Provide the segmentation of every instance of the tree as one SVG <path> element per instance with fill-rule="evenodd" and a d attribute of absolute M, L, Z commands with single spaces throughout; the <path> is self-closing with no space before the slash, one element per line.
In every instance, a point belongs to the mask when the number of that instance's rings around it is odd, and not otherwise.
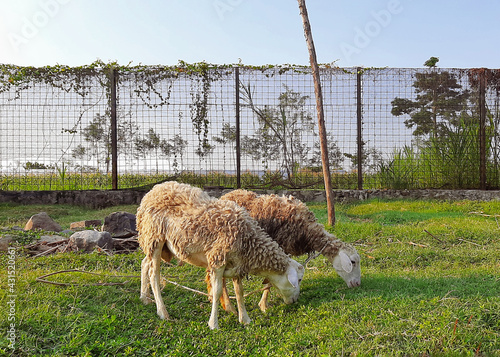
<path fill-rule="evenodd" d="M 398 116 L 406 114 L 411 117 L 403 123 L 409 128 L 414 128 L 413 135 L 418 136 L 430 135 L 432 137 L 446 135 L 448 123 L 456 127 L 464 117 L 467 106 L 467 102 L 470 94 L 467 90 L 462 90 L 462 86 L 458 82 L 456 76 L 447 71 L 438 71 L 434 69 L 436 62 L 426 62 L 430 69 L 425 72 L 415 74 L 416 79 L 413 85 L 417 94 L 415 100 L 397 97 L 391 102 L 392 106 L 391 114 Z"/>
<path fill-rule="evenodd" d="M 91 147 L 85 147 L 79 144 L 72 152 L 72 157 L 82 159 L 85 157 L 95 157 L 99 168 L 104 162 L 106 169 L 106 173 L 109 173 L 112 153 L 110 117 L 108 113 L 104 115 L 96 113 L 93 120 L 82 131 L 83 139 L 90 143 Z M 139 130 L 137 124 L 130 119 L 118 120 L 117 127 L 117 148 L 118 152 L 122 152 L 127 154 L 131 154 L 135 136 L 137 137 Z"/>
<path fill-rule="evenodd" d="M 339 148 L 335 139 L 332 133 L 327 132 L 328 152 L 329 161 L 330 169 L 333 170 L 337 169 L 341 167 L 344 160 L 344 156 Z M 320 144 L 318 140 L 314 144 L 314 149 L 312 157 L 309 161 L 309 164 L 312 166 L 321 167 L 322 163 L 321 158 Z"/>
<path fill-rule="evenodd" d="M 154 156 L 156 160 L 156 172 L 158 173 L 159 168 L 158 167 L 158 162 L 159 154 L 161 151 L 164 144 L 164 140 L 162 141 L 159 135 L 155 132 L 153 128 L 149 128 L 148 134 L 142 138 L 136 138 L 135 145 L 136 157 L 141 157 L 145 158 L 149 152 L 154 151 Z"/>
<path fill-rule="evenodd" d="M 183 165 L 183 155 L 184 151 L 188 144 L 188 142 L 182 138 L 181 134 L 176 134 L 173 138 L 168 141 L 162 148 L 164 154 L 171 156 L 171 155 L 175 156 L 173 161 L 172 166 L 176 172 L 178 172 L 179 164 L 178 157 L 180 159 L 181 168 Z"/>
<path fill-rule="evenodd" d="M 231 126 L 231 124 L 229 123 L 223 123 L 222 129 L 220 133 L 220 136 L 214 136 L 213 139 L 216 143 L 221 144 L 224 146 L 228 144 L 234 143 L 235 145 L 236 141 L 236 126 Z M 234 147 L 229 151 L 234 154 L 233 155 L 234 160 L 236 157 L 236 147 Z"/>
<path fill-rule="evenodd" d="M 314 130 L 314 124 L 312 116 L 305 108 L 306 103 L 309 98 L 308 96 L 304 96 L 284 85 L 284 92 L 280 93 L 277 106 L 269 106 L 259 107 L 254 103 L 252 90 L 250 86 L 241 85 L 244 105 L 251 109 L 258 121 L 259 127 L 251 138 L 247 136 L 242 138 L 242 152 L 250 156 L 256 160 L 272 160 L 277 157 L 281 157 L 281 168 L 285 170 L 288 179 L 292 178 L 295 168 L 306 160 L 308 152 L 308 147 L 301 142 L 302 135 L 309 133 L 313 136 Z"/>
<path fill-rule="evenodd" d="M 172 138 L 168 140 L 163 139 L 155 132 L 153 128 L 150 128 L 147 135 L 145 137 L 136 139 L 135 146 L 136 144 L 136 157 L 146 157 L 149 152 L 154 151 L 154 155 L 156 159 L 156 172 L 158 173 L 159 170 L 158 165 L 158 159 L 162 156 L 169 157 L 174 156 L 174 160 L 171 166 L 177 171 L 178 167 L 178 163 L 177 159 L 180 155 L 181 161 L 182 159 L 184 150 L 187 146 L 187 141 L 183 139 L 178 133 Z"/>
<path fill-rule="evenodd" d="M 361 146 L 362 144 L 362 152 L 361 163 L 362 167 L 366 169 L 366 171 L 376 171 L 382 161 L 382 155 L 380 151 L 373 147 L 369 147 L 365 148 L 366 142 L 362 141 Z M 352 164 L 352 168 L 357 169 L 359 160 L 357 154 L 343 153 L 344 156 L 351 160 Z"/>

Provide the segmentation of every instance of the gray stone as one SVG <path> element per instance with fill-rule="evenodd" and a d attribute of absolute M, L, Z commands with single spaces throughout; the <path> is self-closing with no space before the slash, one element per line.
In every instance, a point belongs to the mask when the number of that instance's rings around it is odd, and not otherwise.
<path fill-rule="evenodd" d="M 51 231 L 58 232 L 62 231 L 61 226 L 57 223 L 44 212 L 43 212 L 33 215 L 27 223 L 24 229 L 27 230 L 34 230 L 38 229 L 46 231 Z"/>
<path fill-rule="evenodd" d="M 13 240 L 13 236 L 8 234 L 1 236 L 0 238 L 0 251 L 8 251 L 9 245 Z"/>
<path fill-rule="evenodd" d="M 130 213 L 121 211 L 122 212 L 114 212 L 105 217 L 104 224 L 102 227 L 102 231 L 106 231 L 110 233 L 115 238 L 125 238 L 130 237 L 135 235 L 136 229 L 136 216 Z"/>
<path fill-rule="evenodd" d="M 67 239 L 67 238 L 62 236 L 56 235 L 42 235 L 38 241 L 38 242 L 43 243 L 52 243 Z"/>
<path fill-rule="evenodd" d="M 99 227 L 102 225 L 102 221 L 100 220 L 83 220 L 85 221 L 73 222 L 70 225 L 70 229 L 73 230 L 82 230 L 86 228 L 93 227 Z"/>
<path fill-rule="evenodd" d="M 102 232 L 87 230 L 74 233 L 69 239 L 69 243 L 72 248 L 76 248 L 79 250 L 83 250 L 87 252 L 93 251 L 96 246 L 105 249 L 113 249 L 113 239 L 109 232 Z"/>

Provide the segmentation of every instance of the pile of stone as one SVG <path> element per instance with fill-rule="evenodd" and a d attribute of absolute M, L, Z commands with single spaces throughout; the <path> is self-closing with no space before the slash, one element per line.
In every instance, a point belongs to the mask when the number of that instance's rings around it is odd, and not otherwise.
<path fill-rule="evenodd" d="M 14 227 L 13 230 L 29 231 L 38 230 L 44 233 L 36 242 L 24 246 L 26 254 L 37 257 L 60 252 L 90 252 L 97 250 L 109 255 L 120 253 L 129 253 L 137 250 L 139 246 L 137 240 L 136 223 L 136 219 L 135 215 L 127 212 L 114 212 L 104 218 L 104 224 L 99 220 L 89 220 L 71 223 L 69 230 L 62 230 L 61 226 L 56 222 L 45 212 L 41 212 L 32 216 L 26 224 L 24 228 Z M 4 231 L 0 236 L 0 250 L 7 250 L 8 246 L 15 236 L 15 232 Z"/>

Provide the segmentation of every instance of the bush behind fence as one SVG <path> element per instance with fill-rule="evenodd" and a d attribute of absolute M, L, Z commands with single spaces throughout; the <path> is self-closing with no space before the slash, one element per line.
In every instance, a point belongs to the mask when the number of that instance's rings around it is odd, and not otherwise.
<path fill-rule="evenodd" d="M 297 66 L 264 66 L 260 67 L 180 63 L 175 66 L 120 66 L 115 63 L 97 62 L 85 67 L 60 66 L 39 68 L 0 65 L 0 190 L 69 190 L 130 188 L 149 185 L 165 180 L 174 179 L 200 186 L 213 186 L 257 188 L 323 189 L 313 83 L 309 67 Z M 487 69 L 396 69 L 338 68 L 323 64 L 321 72 L 326 127 L 333 186 L 340 189 L 373 188 L 415 189 L 420 188 L 473 189 L 500 188 L 500 71 Z"/>

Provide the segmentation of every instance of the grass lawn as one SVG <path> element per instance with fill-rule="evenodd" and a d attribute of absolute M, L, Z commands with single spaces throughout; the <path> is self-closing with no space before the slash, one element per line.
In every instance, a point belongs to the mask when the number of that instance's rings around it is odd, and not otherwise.
<path fill-rule="evenodd" d="M 0 355 L 29 356 L 268 356 L 476 356 L 500 356 L 500 212 L 500 202 L 372 200 L 336 206 L 337 224 L 331 230 L 341 239 L 354 244 L 362 257 L 362 286 L 350 290 L 322 255 L 309 263 L 301 288 L 301 296 L 297 304 L 285 305 L 273 291 L 270 308 L 265 314 L 258 309 L 259 294 L 248 295 L 246 303 L 252 324 L 241 326 L 236 317 L 221 310 L 219 314 L 220 331 L 211 331 L 207 324 L 211 308 L 208 298 L 167 283 L 162 294 L 172 320 L 162 321 L 157 317 L 155 305 L 144 305 L 139 301 L 141 252 L 125 255 L 108 256 L 102 253 L 83 254 L 69 253 L 31 259 L 24 255 L 21 246 L 37 235 L 20 233 L 15 244 L 15 258 L 4 252 L 0 253 L 0 331 Z M 23 226 L 32 214 L 45 211 L 66 229 L 71 222 L 86 219 L 102 219 L 111 212 L 124 210 L 135 214 L 136 206 L 125 206 L 96 211 L 70 206 L 26 206 L 0 203 L 0 227 Z M 187 265 L 170 267 L 164 264 L 161 273 L 165 278 L 199 290 L 205 291 L 204 270 Z M 70 273 L 51 276 L 52 281 L 78 283 L 78 286 L 59 286 L 37 282 L 36 277 L 69 268 L 105 274 L 101 276 L 79 273 Z M 321 222 L 326 223 L 326 204 L 308 204 Z M 250 277 L 243 283 L 247 292 L 260 289 L 262 280 L 257 277 Z M 10 285 L 6 274 L 15 267 L 16 280 Z M 10 348 L 7 336 L 15 336 L 15 349 Z M 109 282 L 124 283 L 119 285 L 101 285 Z M 12 322 L 15 332 L 7 334 Z M 304 263 L 306 255 L 296 259 Z"/>

